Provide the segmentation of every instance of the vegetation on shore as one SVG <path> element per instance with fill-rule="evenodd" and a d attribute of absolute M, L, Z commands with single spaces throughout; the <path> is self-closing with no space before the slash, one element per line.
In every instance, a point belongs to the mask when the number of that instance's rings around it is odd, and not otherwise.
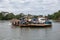
<path fill-rule="evenodd" d="M 60 20 L 60 9 L 59 11 L 54 13 L 55 14 L 48 15 L 48 18 L 51 19 L 56 20 Z"/>
<path fill-rule="evenodd" d="M 21 14 L 14 15 L 14 13 L 4 12 L 0 12 L 0 20 L 9 20 L 14 18 L 18 19 L 25 16 L 33 16 L 35 18 L 39 16 L 44 16 L 42 15 L 32 15 L 30 14 L 26 15 L 23 13 L 19 13 Z M 54 13 L 50 15 L 50 13 L 47 17 L 50 19 L 57 20 L 60 20 L 60 9 L 59 11 Z"/>
<path fill-rule="evenodd" d="M 24 13 L 19 13 L 21 14 L 14 15 L 14 13 L 4 12 L 0 12 L 0 20 L 10 20 L 14 18 L 19 19 L 22 17 L 27 16 L 32 16 L 36 18 L 37 17 L 39 17 L 37 15 L 33 15 L 29 14 L 25 15 Z M 43 15 L 38 15 L 41 16 Z"/>

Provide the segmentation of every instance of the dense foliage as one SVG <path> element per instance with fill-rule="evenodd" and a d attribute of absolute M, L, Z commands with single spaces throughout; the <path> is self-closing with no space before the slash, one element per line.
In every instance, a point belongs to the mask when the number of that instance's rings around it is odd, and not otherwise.
<path fill-rule="evenodd" d="M 15 15 L 13 13 L 5 12 L 0 12 L 0 20 L 9 20 L 15 18 L 19 19 L 20 18 L 26 16 L 34 16 L 32 17 L 37 18 L 39 16 L 44 16 L 42 15 L 32 15 L 30 14 L 26 15 L 22 13 Z M 60 20 L 60 9 L 57 13 L 56 11 L 55 13 L 50 15 L 50 14 L 47 16 L 49 19 Z"/>
<path fill-rule="evenodd" d="M 0 20 L 9 20 L 16 17 L 15 16 L 13 13 L 5 12 L 0 12 Z"/>
<path fill-rule="evenodd" d="M 19 19 L 22 17 L 27 16 L 32 16 L 30 14 L 26 15 L 22 13 L 15 15 L 13 13 L 5 12 L 0 12 L 0 20 L 10 20 L 14 18 Z"/>
<path fill-rule="evenodd" d="M 49 15 L 48 16 L 49 19 L 60 20 L 60 9 L 59 11 L 54 13 L 55 14 Z"/>

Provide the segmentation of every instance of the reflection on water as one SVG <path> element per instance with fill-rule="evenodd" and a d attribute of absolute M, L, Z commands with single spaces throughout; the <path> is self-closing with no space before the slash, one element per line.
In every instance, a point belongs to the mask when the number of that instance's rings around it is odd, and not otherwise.
<path fill-rule="evenodd" d="M 52 27 L 44 28 L 34 28 L 24 27 L 20 28 L 22 27 L 15 27 L 14 25 L 14 27 L 8 23 L 10 22 L 8 21 L 0 21 L 0 40 L 60 40 L 60 23 L 55 23 L 54 21 Z"/>

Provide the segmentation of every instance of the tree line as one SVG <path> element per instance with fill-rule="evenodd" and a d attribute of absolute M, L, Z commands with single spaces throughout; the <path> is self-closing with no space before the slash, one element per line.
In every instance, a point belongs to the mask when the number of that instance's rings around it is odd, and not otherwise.
<path fill-rule="evenodd" d="M 25 16 L 34 16 L 32 17 L 37 18 L 39 16 L 44 16 L 42 15 L 32 15 L 30 14 L 26 15 L 23 13 L 19 13 L 21 14 L 14 15 L 14 13 L 4 12 L 0 12 L 0 20 L 10 20 L 14 18 L 18 19 Z M 60 9 L 59 11 L 54 13 L 50 15 L 49 13 L 48 16 L 45 16 L 49 18 L 49 19 L 60 20 Z"/>
<path fill-rule="evenodd" d="M 51 19 L 56 20 L 60 20 L 60 10 L 50 15 L 48 15 L 48 18 Z"/>
<path fill-rule="evenodd" d="M 0 12 L 0 20 L 10 20 L 14 18 L 18 19 L 25 16 L 34 16 L 35 18 L 39 16 L 36 15 L 32 15 L 30 14 L 26 15 L 23 13 L 19 13 L 21 14 L 14 15 L 14 13 L 4 12 Z M 41 14 L 40 16 L 42 16 Z"/>
<path fill-rule="evenodd" d="M 7 14 L 7 12 L 0 12 L 0 20 L 6 20 L 10 19 L 14 17 L 14 14 L 10 13 Z"/>

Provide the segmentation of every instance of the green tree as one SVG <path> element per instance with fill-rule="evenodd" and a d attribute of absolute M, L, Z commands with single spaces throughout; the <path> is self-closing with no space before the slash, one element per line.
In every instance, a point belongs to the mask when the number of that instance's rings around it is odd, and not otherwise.
<path fill-rule="evenodd" d="M 15 15 L 12 13 L 10 13 L 6 15 L 5 18 L 7 20 L 9 20 L 15 18 Z"/>
<path fill-rule="evenodd" d="M 54 18 L 53 17 L 53 15 L 49 15 L 49 13 L 47 17 L 50 19 Z"/>
<path fill-rule="evenodd" d="M 3 12 L 0 12 L 3 16 L 2 20 L 3 20 L 7 19 L 4 17 L 10 12 L 6 12 L 2 11 Z"/>
<path fill-rule="evenodd" d="M 0 20 L 2 20 L 4 16 L 2 15 L 4 14 L 0 13 Z"/>
<path fill-rule="evenodd" d="M 54 13 L 55 14 L 49 15 L 47 16 L 55 20 L 59 20 L 60 18 L 60 9 L 59 11 Z"/>
<path fill-rule="evenodd" d="M 34 14 L 33 18 L 37 18 L 39 16 L 35 15 Z"/>
<path fill-rule="evenodd" d="M 18 19 L 20 18 L 26 16 L 22 13 L 19 14 L 14 17 Z"/>

